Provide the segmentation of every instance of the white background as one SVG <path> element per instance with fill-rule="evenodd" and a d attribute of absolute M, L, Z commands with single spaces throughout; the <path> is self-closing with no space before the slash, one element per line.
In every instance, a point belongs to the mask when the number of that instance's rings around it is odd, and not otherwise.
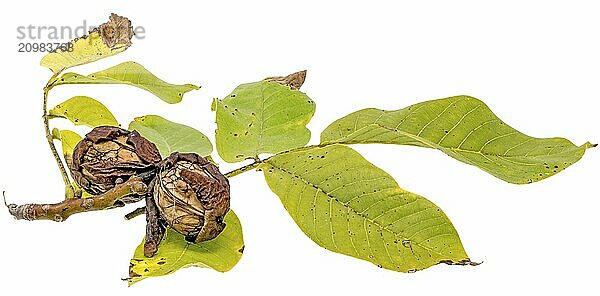
<path fill-rule="evenodd" d="M 122 14 L 146 29 L 145 40 L 134 40 L 134 46 L 118 56 L 72 70 L 86 74 L 129 60 L 138 61 L 167 82 L 200 84 L 203 88 L 186 96 L 180 105 L 167 105 L 146 92 L 126 86 L 61 86 L 51 93 L 50 107 L 74 95 L 88 95 L 103 101 L 125 127 L 133 117 L 153 113 L 195 127 L 213 138 L 215 125 L 210 108 L 211 98 L 225 96 L 238 84 L 308 68 L 308 77 L 302 89 L 317 102 L 317 112 L 308 127 L 313 131 L 312 143 L 317 143 L 319 132 L 335 119 L 364 107 L 396 109 L 424 100 L 467 94 L 484 100 L 505 122 L 530 135 L 540 137 L 564 136 L 579 145 L 587 141 L 598 142 L 600 48 L 598 7 L 591 1 L 497 1 L 423 1 L 354 3 L 350 1 L 337 2 L 281 1 L 244 3 L 166 1 L 161 3 L 106 1 L 16 1 L 3 8 L 2 37 L 1 159 L 0 190 L 6 190 L 8 200 L 15 203 L 60 201 L 63 192 L 62 181 L 44 139 L 41 115 L 41 89 L 51 73 L 38 65 L 41 53 L 17 53 L 17 26 L 81 25 L 84 18 L 89 25 L 103 23 L 111 11 Z M 243 258 L 231 272 L 222 274 L 208 269 L 188 268 L 165 277 L 147 279 L 129 288 L 119 278 L 126 277 L 130 256 L 144 234 L 144 218 L 125 222 L 122 216 L 134 207 L 72 216 L 66 223 L 16 221 L 0 209 L 1 236 L 0 247 L 0 294 L 121 295 L 178 295 L 288 294 L 295 295 L 374 295 L 391 294 L 416 295 L 443 294 L 482 295 L 518 293 L 581 295 L 598 294 L 599 238 L 598 149 L 588 150 L 582 160 L 558 175 L 538 183 L 522 186 L 507 184 L 478 169 L 459 162 L 438 151 L 413 147 L 367 145 L 356 147 L 366 158 L 393 175 L 403 188 L 425 196 L 441 207 L 454 223 L 472 260 L 485 262 L 478 267 L 437 266 L 411 275 L 379 269 L 370 263 L 323 250 L 302 234 L 258 173 L 250 172 L 232 179 L 232 205 L 243 223 L 246 247 Z M 239 165 L 221 163 L 224 172 Z M 70 127 L 69 122 L 57 120 L 57 126 Z"/>

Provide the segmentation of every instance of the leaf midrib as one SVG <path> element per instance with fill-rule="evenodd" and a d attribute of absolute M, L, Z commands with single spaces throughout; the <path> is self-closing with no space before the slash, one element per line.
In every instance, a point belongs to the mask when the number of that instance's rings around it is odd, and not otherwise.
<path fill-rule="evenodd" d="M 254 150 L 254 157 L 258 157 L 261 151 L 262 144 L 264 131 L 265 113 L 266 108 L 264 103 L 269 99 L 273 97 L 277 94 L 278 95 L 283 92 L 283 89 L 279 90 L 276 90 L 265 98 L 265 90 L 269 85 L 268 81 L 261 89 L 260 95 L 261 99 L 260 114 L 260 128 L 258 134 L 257 145 Z"/>
<path fill-rule="evenodd" d="M 182 87 L 185 85 L 176 85 L 164 82 L 160 83 L 156 83 L 140 82 L 139 78 L 145 74 L 141 73 L 134 73 L 138 80 L 138 82 L 134 82 L 127 80 L 110 77 L 107 73 L 102 72 L 99 72 L 88 75 L 83 76 L 90 81 L 88 82 L 78 82 L 85 84 L 93 84 L 97 80 L 103 79 L 116 84 L 124 84 L 138 87 L 144 90 L 156 95 L 160 94 L 164 94 L 164 90 L 172 87 Z M 151 89 L 152 87 L 157 88 L 162 88 L 163 91 L 155 91 Z M 69 84 L 67 81 L 62 83 L 58 83 L 58 85 L 63 84 Z M 91 77 L 91 75 L 95 75 L 97 77 Z M 157 76 L 153 78 L 158 80 Z"/>
<path fill-rule="evenodd" d="M 484 156 L 490 156 L 502 158 L 510 158 L 527 157 L 534 158 L 542 156 L 556 155 L 559 154 L 564 153 L 564 151 L 557 153 L 552 153 L 548 155 L 531 155 L 531 156 L 523 154 L 524 155 L 503 155 L 490 153 L 486 153 L 482 151 L 469 150 L 455 147 L 447 147 L 435 144 L 423 138 L 410 133 L 406 132 L 377 123 L 369 123 L 369 124 L 355 130 L 350 134 L 343 138 L 347 138 L 361 130 L 368 128 L 373 126 L 382 128 L 390 132 L 394 132 L 412 139 L 421 143 L 433 149 L 443 150 L 461 153 L 467 153 L 476 154 Z M 352 144 L 368 144 L 368 141 L 332 141 L 336 143 L 342 142 Z M 537 139 L 530 136 L 530 140 Z M 381 143 L 387 143 L 382 141 Z M 574 146 L 578 148 L 578 146 Z"/>

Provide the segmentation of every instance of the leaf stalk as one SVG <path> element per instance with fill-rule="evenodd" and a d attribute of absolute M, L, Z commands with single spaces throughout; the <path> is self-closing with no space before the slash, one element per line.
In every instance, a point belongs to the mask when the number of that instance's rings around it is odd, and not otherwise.
<path fill-rule="evenodd" d="M 50 115 L 49 117 L 47 105 L 49 91 L 51 90 L 57 80 L 57 78 L 60 73 L 54 73 L 52 77 L 48 81 L 43 90 L 43 120 L 47 142 L 48 142 L 51 152 L 55 160 L 63 179 L 65 186 L 65 198 L 68 199 L 75 197 L 75 192 L 64 164 L 59 154 L 58 154 L 50 128 L 49 123 Z"/>
<path fill-rule="evenodd" d="M 264 161 L 260 160 L 256 160 L 255 158 L 254 162 L 224 174 L 224 175 L 226 178 L 230 178 L 238 175 L 251 170 L 257 167 Z"/>
<path fill-rule="evenodd" d="M 259 157 L 251 158 L 254 162 L 224 174 L 225 177 L 230 178 L 251 170 L 256 168 L 263 163 L 272 157 L 278 155 L 285 153 L 297 151 L 301 151 L 314 148 L 321 147 L 325 147 L 331 145 L 338 144 L 336 143 L 322 143 L 320 144 L 303 146 L 280 152 L 271 156 L 261 160 Z"/>

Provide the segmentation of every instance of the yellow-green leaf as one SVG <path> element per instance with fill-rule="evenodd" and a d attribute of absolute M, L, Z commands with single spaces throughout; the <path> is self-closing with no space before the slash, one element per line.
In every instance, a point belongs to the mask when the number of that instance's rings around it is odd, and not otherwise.
<path fill-rule="evenodd" d="M 231 209 L 227 214 L 224 219 L 226 226 L 223 232 L 218 236 L 215 239 L 198 244 L 190 243 L 185 240 L 184 236 L 168 228 L 165 236 L 159 246 L 158 251 L 151 259 L 144 256 L 144 241 L 137 247 L 130 263 L 128 284 L 131 285 L 146 278 L 167 275 L 185 267 L 193 266 L 211 268 L 220 272 L 226 272 L 233 268 L 241 258 L 244 247 L 242 228 L 239 219 Z"/>
<path fill-rule="evenodd" d="M 118 126 L 118 122 L 110 111 L 100 102 L 92 98 L 85 96 L 75 96 L 49 110 L 49 115 L 52 117 L 59 117 L 68 119 L 76 125 L 85 125 L 90 127 L 94 127 L 107 125 L 112 126 Z"/>
<path fill-rule="evenodd" d="M 68 68 L 93 62 L 103 58 L 115 55 L 127 49 L 131 44 L 131 39 L 133 32 L 130 20 L 112 13 L 108 22 L 101 25 L 92 31 L 86 36 L 74 40 L 69 43 L 69 48 L 62 49 L 49 53 L 43 57 L 40 63 L 43 66 L 51 69 L 55 74 L 59 73 Z"/>
<path fill-rule="evenodd" d="M 549 177 L 556 174 L 579 160 L 587 149 L 595 146 L 588 142 L 580 146 L 575 145 L 565 138 L 535 138 L 524 134 L 509 126 L 500 119 L 480 100 L 467 96 L 457 96 L 448 98 L 420 103 L 399 110 L 389 111 L 370 108 L 357 111 L 334 122 L 321 133 L 321 143 L 335 143 L 352 144 L 373 143 L 411 145 L 437 149 L 458 160 L 475 166 L 505 181 L 517 184 L 532 183 Z"/>
<path fill-rule="evenodd" d="M 150 92 L 162 100 L 171 104 L 181 102 L 183 95 L 187 92 L 199 89 L 197 85 L 189 84 L 177 85 L 168 83 L 160 79 L 147 70 L 140 64 L 133 62 L 125 62 L 115 66 L 86 76 L 74 73 L 65 73 L 56 81 L 55 85 L 68 84 L 125 84 L 134 86 Z"/>
<path fill-rule="evenodd" d="M 68 130 L 60 130 L 55 127 L 52 131 L 52 135 L 54 139 L 61 141 L 62 151 L 68 166 L 72 160 L 72 156 L 75 146 L 83 139 L 80 135 L 72 131 Z"/>
<path fill-rule="evenodd" d="M 135 118 L 129 125 L 129 130 L 136 130 L 143 136 L 155 144 L 163 157 L 168 157 L 172 152 L 191 153 L 195 153 L 202 156 L 209 156 L 212 152 L 212 145 L 209 139 L 199 131 L 191 127 L 173 122 L 157 115 L 148 115 Z"/>
<path fill-rule="evenodd" d="M 213 108 L 216 112 L 216 144 L 217 150 L 222 159 L 228 162 L 238 162 L 248 158 L 254 158 L 263 153 L 276 153 L 293 148 L 304 146 L 310 140 L 310 131 L 305 127 L 315 113 L 315 104 L 307 95 L 292 87 L 268 79 L 258 82 L 240 85 L 229 95 L 222 100 L 213 100 Z"/>
<path fill-rule="evenodd" d="M 338 144 L 324 147 L 301 148 L 273 156 L 259 166 L 271 190 L 279 196 L 284 206 L 301 230 L 317 244 L 334 252 L 369 261 L 378 266 L 395 271 L 406 272 L 421 270 L 440 263 L 474 265 L 466 254 L 456 230 L 446 215 L 435 204 L 420 196 L 400 188 L 392 177 L 366 160 L 358 153 L 349 147 Z"/>

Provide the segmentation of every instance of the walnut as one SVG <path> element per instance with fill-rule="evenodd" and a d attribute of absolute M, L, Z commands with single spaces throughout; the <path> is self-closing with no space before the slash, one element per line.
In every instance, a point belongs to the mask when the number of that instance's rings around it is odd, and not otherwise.
<path fill-rule="evenodd" d="M 225 227 L 223 219 L 230 207 L 230 189 L 228 181 L 219 171 L 217 167 L 199 155 L 191 153 L 180 153 L 176 152 L 161 162 L 153 190 L 153 196 L 161 216 L 167 223 L 172 228 L 185 236 L 187 241 L 197 243 L 213 239 L 222 232 Z"/>
<path fill-rule="evenodd" d="M 75 147 L 72 160 L 67 162 L 73 177 L 78 186 L 90 193 L 96 195 L 104 193 L 114 187 L 116 183 L 126 182 L 132 176 L 151 171 L 155 169 L 156 165 L 161 159 L 159 152 L 155 145 L 135 131 L 131 132 L 117 127 L 109 126 L 101 126 L 95 128 Z"/>

